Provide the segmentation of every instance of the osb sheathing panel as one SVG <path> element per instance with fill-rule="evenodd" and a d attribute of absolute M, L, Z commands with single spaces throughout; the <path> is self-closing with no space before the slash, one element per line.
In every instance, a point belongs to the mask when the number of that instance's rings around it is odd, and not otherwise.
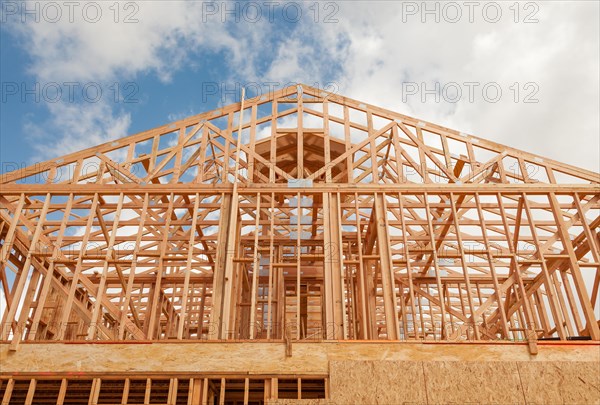
<path fill-rule="evenodd" d="M 372 343 L 361 342 L 292 343 L 292 357 L 286 357 L 284 342 L 200 343 L 102 344 L 23 343 L 17 352 L 10 352 L 8 344 L 0 344 L 0 373 L 79 372 L 104 373 L 156 372 L 167 373 L 184 372 L 274 374 L 328 374 L 330 361 L 356 360 L 361 361 L 387 360 L 392 361 L 452 361 L 497 362 L 523 361 L 527 362 L 554 361 L 585 361 L 600 362 L 600 346 L 591 344 L 539 345 L 539 355 L 530 356 L 526 344 L 433 344 L 388 342 Z"/>
<path fill-rule="evenodd" d="M 479 362 L 445 361 L 443 362 L 423 362 L 428 402 L 432 404 L 462 404 L 466 403 L 483 404 L 524 404 L 524 398 L 516 362 Z"/>
<path fill-rule="evenodd" d="M 427 402 L 422 362 L 375 361 L 331 361 L 330 367 L 331 400 L 337 404 L 426 404 Z"/>
<path fill-rule="evenodd" d="M 273 400 L 268 400 L 265 405 L 338 405 L 333 402 L 329 400 L 325 399 L 305 399 L 301 400 L 295 399 L 277 399 Z"/>
<path fill-rule="evenodd" d="M 518 366 L 524 392 L 528 404 L 600 404 L 600 363 L 596 362 L 518 362 Z"/>
<path fill-rule="evenodd" d="M 330 368 L 331 401 L 339 405 L 354 404 L 358 405 L 419 404 L 564 404 L 580 405 L 587 404 L 600 404 L 600 362 L 491 362 L 431 361 L 423 362 L 401 361 L 331 361 Z"/>
<path fill-rule="evenodd" d="M 336 404 L 438 404 L 442 403 L 513 404 L 600 404 L 600 346 L 591 344 L 539 345 L 539 354 L 531 357 L 525 345 L 501 344 L 406 344 L 394 342 L 368 343 L 361 342 L 337 343 L 293 343 L 291 357 L 285 357 L 285 345 L 281 342 L 253 342 L 249 343 L 72 344 L 22 344 L 17 352 L 10 352 L 7 344 L 0 344 L 0 374 L 55 373 L 107 373 L 134 375 L 138 373 L 183 373 L 187 372 L 243 374 L 308 374 L 329 375 L 330 400 L 317 402 L 313 405 Z M 299 403 L 294 400 L 278 400 L 284 404 Z M 299 402 L 304 405 L 313 403 Z"/>

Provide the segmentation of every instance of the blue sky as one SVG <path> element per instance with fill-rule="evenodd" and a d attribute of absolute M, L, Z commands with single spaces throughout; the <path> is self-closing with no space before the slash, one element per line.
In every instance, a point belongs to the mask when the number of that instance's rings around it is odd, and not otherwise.
<path fill-rule="evenodd" d="M 26 3 L 2 0 L 1 56 L 0 157 L 2 173 L 15 165 L 26 165 L 134 133 L 226 104 L 233 98 L 229 92 L 243 84 L 262 89 L 298 82 L 334 90 L 347 96 L 599 172 L 599 48 L 599 2 L 476 2 L 471 10 L 464 1 L 449 6 L 441 2 L 282 2 L 277 6 L 267 2 L 197 2 L 167 1 L 77 2 L 73 11 L 61 0 L 54 9 L 34 0 Z M 83 96 L 82 88 L 102 90 L 102 97 Z M 62 91 L 61 100 L 53 102 L 55 89 Z M 75 88 L 73 100 L 68 95 L 69 88 Z M 503 93 L 499 100 L 493 95 L 498 89 Z M 35 89 L 34 94 L 25 94 L 24 89 Z M 101 18 L 93 13 L 100 8 Z"/>

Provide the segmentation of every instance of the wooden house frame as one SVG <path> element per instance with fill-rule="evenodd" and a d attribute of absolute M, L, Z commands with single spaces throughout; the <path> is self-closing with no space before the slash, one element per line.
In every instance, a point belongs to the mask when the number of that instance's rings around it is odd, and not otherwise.
<path fill-rule="evenodd" d="M 19 355 L 33 345 L 54 342 L 85 342 L 142 343 L 163 341 L 204 344 L 232 342 L 283 342 L 290 357 L 295 344 L 313 342 L 525 342 L 534 355 L 543 341 L 600 341 L 599 317 L 600 255 L 600 175 L 595 173 L 300 84 L 55 159 L 3 174 L 0 179 L 0 280 L 2 313 L 0 337 L 9 352 Z M 239 403 L 252 403 L 250 377 L 242 375 L 219 377 L 178 373 L 159 378 L 167 403 L 205 403 L 228 385 L 241 387 Z M 264 399 L 277 398 L 277 386 L 296 390 L 299 398 L 319 398 L 317 379 L 326 383 L 328 374 L 272 373 L 260 378 Z M 134 381 L 124 374 L 111 378 L 101 375 L 89 377 L 89 403 L 97 403 L 102 387 L 116 383 L 115 403 L 130 403 L 120 392 L 143 383 L 144 404 L 152 397 L 152 374 Z M 65 399 L 68 378 L 63 375 L 51 384 L 35 375 L 25 384 L 10 372 L 1 390 L 9 404 L 12 392 L 24 392 L 23 403 L 32 403 L 37 387 L 46 384 Z"/>

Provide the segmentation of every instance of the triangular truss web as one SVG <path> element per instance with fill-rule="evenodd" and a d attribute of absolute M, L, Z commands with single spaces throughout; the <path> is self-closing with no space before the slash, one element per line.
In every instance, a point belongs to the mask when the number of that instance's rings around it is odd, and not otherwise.
<path fill-rule="evenodd" d="M 0 271 L 1 339 L 10 339 L 15 347 L 21 340 L 294 339 L 476 339 L 600 339 L 598 327 L 600 272 L 599 242 L 600 175 L 301 84 L 2 175 L 0 183 Z"/>
<path fill-rule="evenodd" d="M 238 180 L 254 183 L 279 183 L 294 179 L 309 179 L 321 183 L 329 173 L 334 183 L 486 183 L 527 184 L 531 183 L 570 184 L 600 183 L 598 174 L 409 117 L 387 110 L 302 85 L 246 100 L 244 104 Z M 153 183 L 157 184 L 194 183 L 216 184 L 232 182 L 234 175 L 238 137 L 240 103 L 191 117 L 157 128 L 2 175 L 2 183 L 23 183 L 84 184 L 98 182 L 104 184 Z"/>

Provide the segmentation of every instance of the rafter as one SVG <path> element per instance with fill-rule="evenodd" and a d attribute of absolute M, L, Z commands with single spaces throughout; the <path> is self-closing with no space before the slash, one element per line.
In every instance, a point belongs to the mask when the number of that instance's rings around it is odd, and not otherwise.
<path fill-rule="evenodd" d="M 71 340 L 309 339 L 388 340 L 429 339 L 519 340 L 534 334 L 539 338 L 600 340 L 597 313 L 600 284 L 600 175 L 341 96 L 302 86 L 292 87 L 2 175 L 0 179 L 0 280 L 3 304 L 1 336 L 17 349 L 20 341 Z"/>

